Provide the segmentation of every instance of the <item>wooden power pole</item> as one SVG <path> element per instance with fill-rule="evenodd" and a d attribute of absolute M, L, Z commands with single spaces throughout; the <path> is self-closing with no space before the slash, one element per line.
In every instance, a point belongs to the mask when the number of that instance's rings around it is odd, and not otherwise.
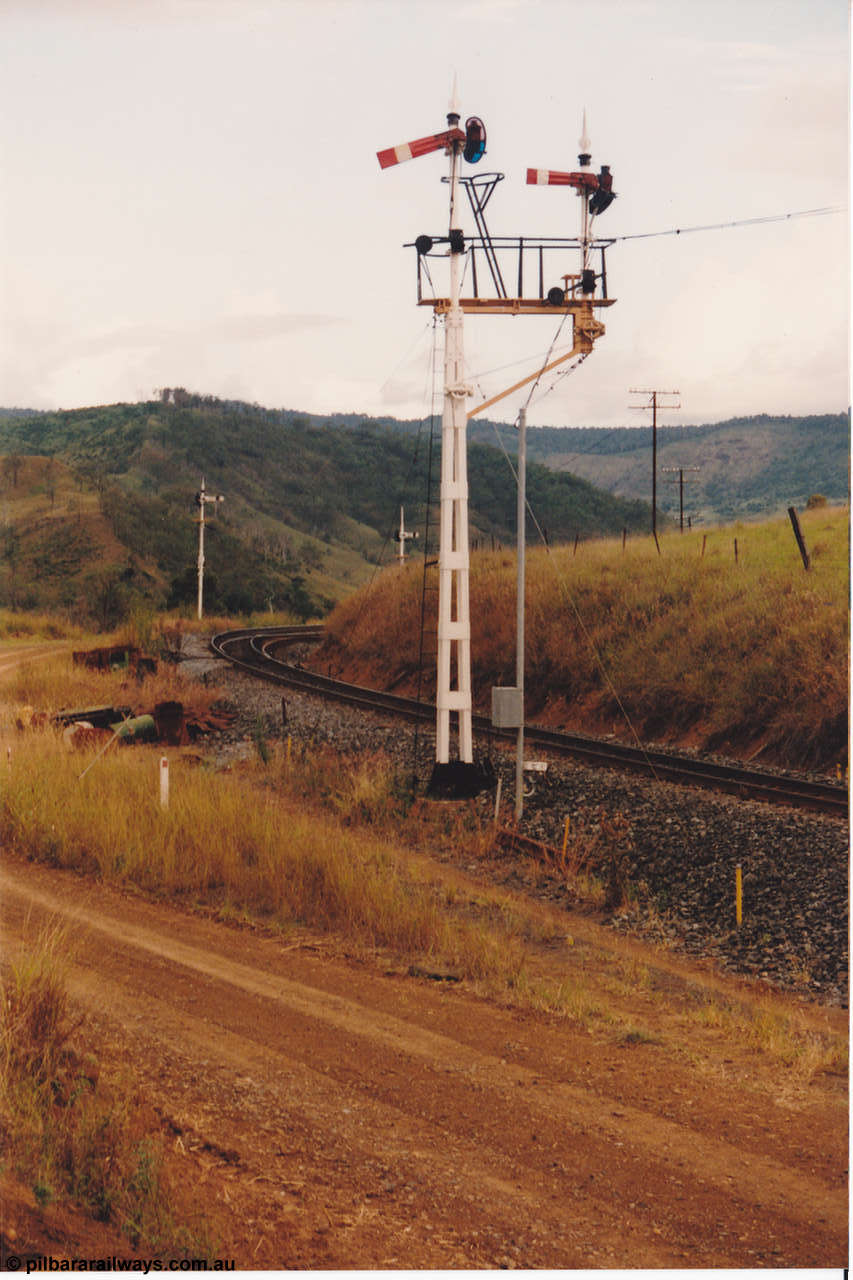
<path fill-rule="evenodd" d="M 659 401 L 658 397 L 670 397 L 679 395 L 679 391 L 669 391 L 632 388 L 628 392 L 633 395 L 649 396 L 650 400 L 646 403 L 629 405 L 632 409 L 652 410 L 652 531 L 654 539 L 657 546 L 657 413 L 659 408 L 669 410 L 681 407 L 680 402 L 674 403 L 667 403 Z"/>

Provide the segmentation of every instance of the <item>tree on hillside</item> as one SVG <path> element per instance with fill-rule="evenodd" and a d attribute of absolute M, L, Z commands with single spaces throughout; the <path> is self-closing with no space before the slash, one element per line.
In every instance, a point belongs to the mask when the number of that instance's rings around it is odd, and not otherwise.
<path fill-rule="evenodd" d="M 128 614 L 128 594 L 122 579 L 121 571 L 115 567 L 100 569 L 88 576 L 85 582 L 86 594 L 90 613 L 100 631 L 108 631 L 127 619 Z"/>
<path fill-rule="evenodd" d="M 52 508 L 55 504 L 56 488 L 56 462 L 53 457 L 49 457 L 46 463 L 44 471 L 45 485 L 45 490 L 50 501 Z"/>
<path fill-rule="evenodd" d="M 3 479 L 10 480 L 13 488 L 17 487 L 20 471 L 23 465 L 23 457 L 16 452 L 12 452 L 4 457 L 2 467 Z"/>

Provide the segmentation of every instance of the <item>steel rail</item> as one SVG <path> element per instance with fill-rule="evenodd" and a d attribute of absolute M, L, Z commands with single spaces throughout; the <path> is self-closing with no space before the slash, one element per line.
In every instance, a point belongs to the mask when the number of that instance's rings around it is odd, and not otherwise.
<path fill-rule="evenodd" d="M 723 791 L 748 799 L 807 808 L 844 819 L 849 815 L 848 790 L 842 785 L 727 764 L 628 745 L 581 734 L 561 732 L 532 724 L 524 726 L 526 741 L 553 754 L 574 758 L 596 767 L 628 769 L 664 781 Z M 276 657 L 271 650 L 301 642 L 319 642 L 324 636 L 323 626 L 258 628 L 230 631 L 214 636 L 209 644 L 214 653 L 251 674 L 281 684 L 375 711 L 383 711 L 411 721 L 433 721 L 435 714 L 435 704 L 343 682 Z M 473 715 L 474 729 L 491 739 L 514 740 L 514 730 L 496 730 L 487 716 Z"/>

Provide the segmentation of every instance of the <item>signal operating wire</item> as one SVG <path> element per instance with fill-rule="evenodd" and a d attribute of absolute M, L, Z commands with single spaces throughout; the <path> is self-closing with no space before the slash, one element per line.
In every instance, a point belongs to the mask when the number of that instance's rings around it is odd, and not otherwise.
<path fill-rule="evenodd" d="M 415 350 L 421 343 L 425 335 L 429 332 L 430 326 L 428 321 L 421 330 L 419 330 L 408 347 L 400 357 L 397 363 L 391 370 L 379 388 L 380 394 L 384 392 L 394 377 L 404 364 L 407 361 L 412 357 Z"/>
<path fill-rule="evenodd" d="M 427 571 L 430 566 L 429 527 L 432 496 L 433 448 L 438 400 L 438 372 L 439 368 L 437 335 L 438 329 L 438 317 L 433 313 L 433 336 L 431 366 L 430 428 L 428 442 L 426 473 L 426 496 L 424 520 L 423 559 L 421 589 L 421 600 L 419 628 L 418 663 L 416 698 L 419 705 L 422 699 L 426 638 Z M 415 720 L 412 748 L 412 794 L 416 795 L 416 774 L 420 733 L 420 720 Z"/>
<path fill-rule="evenodd" d="M 535 392 L 538 387 L 543 373 L 550 362 L 555 348 L 566 321 L 570 313 L 567 310 L 563 315 L 559 325 L 540 369 L 539 373 L 532 384 L 525 403 L 525 408 L 528 407 Z"/>
<path fill-rule="evenodd" d="M 806 217 L 827 215 L 846 211 L 844 206 L 829 206 L 808 210 L 798 211 L 777 215 L 771 215 L 714 224 L 699 225 L 653 232 L 608 237 L 608 243 L 685 234 L 701 231 L 710 231 L 744 226 L 757 225 Z"/>
<path fill-rule="evenodd" d="M 542 400 L 554 390 L 558 382 L 579 367 L 589 356 L 590 352 L 584 352 L 572 364 L 558 372 L 549 386 L 540 395 L 537 402 Z"/>
<path fill-rule="evenodd" d="M 479 381 L 480 378 L 487 377 L 495 373 L 501 372 L 507 369 L 527 364 L 533 359 L 539 357 L 535 352 L 534 355 L 521 358 L 480 372 L 475 374 L 471 374 L 472 379 Z"/>
<path fill-rule="evenodd" d="M 430 436 L 432 432 L 432 424 L 435 414 L 436 341 L 437 319 L 433 314 L 432 325 L 432 341 L 428 350 L 422 395 L 423 401 L 430 400 Z M 378 576 L 385 563 L 385 558 L 388 547 L 393 539 L 393 534 L 387 533 L 384 539 L 370 578 L 364 589 L 363 597 L 356 617 L 349 629 L 350 635 L 356 631 Z M 399 507 L 410 487 L 418 461 L 423 430 L 428 418 L 425 414 L 419 421 L 408 469 L 402 487 L 395 501 L 395 509 Z M 417 342 L 424 336 L 422 332 L 418 337 Z"/>
<path fill-rule="evenodd" d="M 575 617 L 596 665 L 599 669 L 605 683 L 610 691 L 636 745 L 643 753 L 652 776 L 659 781 L 654 765 L 646 753 L 645 748 L 590 632 L 585 623 L 579 608 L 569 588 L 568 583 L 560 570 L 540 524 L 528 498 L 525 498 L 526 509 L 534 525 L 556 579 L 559 590 Z M 493 429 L 498 443 L 517 486 L 518 482 L 517 470 L 508 454 L 494 422 Z M 577 367 L 577 361 L 568 372 Z"/>

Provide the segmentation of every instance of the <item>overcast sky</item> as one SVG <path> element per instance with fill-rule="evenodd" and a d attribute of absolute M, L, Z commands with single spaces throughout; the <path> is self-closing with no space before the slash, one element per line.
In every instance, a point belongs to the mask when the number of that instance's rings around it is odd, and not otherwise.
<path fill-rule="evenodd" d="M 618 198 L 597 225 L 600 235 L 619 236 L 848 204 L 849 10 L 836 0 L 307 0 L 1 0 L 2 270 L 0 404 L 54 409 L 150 398 L 157 387 L 174 386 L 281 407 L 421 417 L 431 411 L 432 316 L 415 299 L 414 251 L 401 246 L 421 232 L 444 234 L 447 226 L 447 162 L 440 152 L 382 172 L 375 151 L 443 129 L 455 72 L 462 116 L 480 115 L 489 133 L 482 169 L 506 173 L 487 211 L 494 234 L 575 235 L 578 201 L 568 189 L 525 186 L 526 167 L 574 168 L 583 108 L 587 110 L 594 166 L 610 163 Z M 748 227 L 618 243 L 608 252 L 608 289 L 619 301 L 601 315 L 608 330 L 584 365 L 530 405 L 531 425 L 639 425 L 628 387 L 679 389 L 683 407 L 666 421 L 705 422 L 740 414 L 836 412 L 848 407 L 849 215 L 841 213 Z M 533 368 L 557 332 L 555 319 L 469 317 L 464 325 L 468 373 L 479 392 L 490 395 Z M 521 399 L 517 395 L 494 414 L 512 421 Z"/>

